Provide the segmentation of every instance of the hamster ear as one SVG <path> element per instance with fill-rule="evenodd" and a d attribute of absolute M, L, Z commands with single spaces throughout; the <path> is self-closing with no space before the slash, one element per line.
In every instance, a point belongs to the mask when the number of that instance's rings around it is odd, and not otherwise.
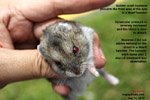
<path fill-rule="evenodd" d="M 37 44 L 37 49 L 41 57 L 42 56 L 45 60 L 49 57 L 46 55 L 46 53 L 43 47 L 39 44 L 38 46 Z"/>
<path fill-rule="evenodd" d="M 41 57 L 42 55 L 42 51 L 40 49 L 40 45 L 41 44 L 37 45 L 37 49 L 40 55 Z"/>
<path fill-rule="evenodd" d="M 53 46 L 59 46 L 61 42 L 60 37 L 55 35 L 54 32 L 51 31 L 50 28 L 45 28 L 47 29 L 43 30 L 44 34 L 43 35 L 43 40 L 46 41 L 48 47 Z"/>
<path fill-rule="evenodd" d="M 55 36 L 51 36 L 51 38 L 50 36 L 47 43 L 49 48 L 49 46 L 51 46 L 55 47 L 59 47 L 61 44 L 61 39 L 59 37 Z"/>

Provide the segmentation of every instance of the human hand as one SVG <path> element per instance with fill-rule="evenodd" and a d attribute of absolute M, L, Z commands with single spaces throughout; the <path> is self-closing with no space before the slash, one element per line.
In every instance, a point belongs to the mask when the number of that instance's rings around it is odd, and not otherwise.
<path fill-rule="evenodd" d="M 51 24 L 62 19 L 57 18 L 57 15 L 64 14 L 78 13 L 87 11 L 106 6 L 114 2 L 114 0 L 88 0 L 84 1 L 78 0 L 66 0 L 66 3 L 62 0 L 8 0 L 1 0 L 0 3 L 0 48 L 0 87 L 1 87 L 9 83 L 19 81 L 31 79 L 45 77 L 43 78 L 60 77 L 54 73 L 49 66 L 42 58 L 39 54 L 37 50 L 13 50 L 14 48 L 17 49 L 34 49 L 38 43 L 40 38 L 42 34 L 41 30 L 45 28 L 48 24 Z M 99 41 L 97 34 L 95 34 L 94 37 L 94 57 L 95 65 L 99 68 L 103 67 L 105 64 L 105 59 L 103 53 L 99 51 L 100 46 Z M 58 93 L 62 95 L 68 94 L 69 90 L 70 89 L 66 86 L 62 85 L 53 85 L 54 90 Z"/>

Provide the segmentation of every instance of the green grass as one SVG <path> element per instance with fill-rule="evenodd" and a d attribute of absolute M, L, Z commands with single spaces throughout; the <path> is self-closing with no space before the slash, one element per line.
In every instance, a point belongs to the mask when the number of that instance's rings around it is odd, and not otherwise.
<path fill-rule="evenodd" d="M 107 61 L 105 68 L 108 72 L 116 76 L 120 79 L 120 81 L 119 85 L 115 86 L 110 85 L 107 81 L 102 78 L 98 78 L 88 87 L 86 92 L 85 93 L 79 100 L 128 100 L 127 97 L 122 96 L 122 93 L 131 93 L 131 90 L 144 90 L 145 96 L 145 100 L 150 100 L 150 68 L 149 63 L 150 61 L 148 57 L 148 63 L 144 64 L 138 63 L 131 63 L 127 60 L 115 60 L 115 56 L 117 55 L 115 51 L 115 49 L 119 47 L 114 44 L 121 39 L 123 37 L 129 37 L 134 38 L 135 36 L 136 35 L 132 35 L 132 31 L 128 31 L 128 33 L 124 33 L 124 32 L 121 33 L 114 30 L 119 26 L 114 23 L 115 20 L 147 20 L 149 23 L 150 21 L 148 18 L 149 15 L 143 17 L 143 15 L 132 16 L 130 15 L 121 15 L 121 12 L 117 11 L 116 12 L 108 11 L 104 11 L 100 12 L 100 11 L 92 15 L 78 19 L 77 20 L 77 21 L 82 23 L 83 24 L 91 27 L 95 29 L 99 36 L 101 41 L 102 49 L 106 57 Z M 36 79 L 38 80 L 33 80 L 21 82 L 10 84 L 1 90 L 0 91 L 0 100 L 64 100 L 52 90 L 51 85 L 46 79 Z M 149 0 L 144 0 L 140 1 L 136 0 L 129 1 L 129 0 L 123 3 L 128 3 L 135 2 L 144 3 L 148 4 Z M 148 36 L 143 35 L 139 35 L 137 36 L 141 38 L 145 38 L 149 39 L 150 35 L 148 34 L 146 35 Z M 150 33 L 150 30 L 148 29 L 147 33 L 149 33 Z M 150 41 L 148 41 L 148 46 L 150 43 Z M 149 53 L 148 51 L 148 55 L 150 55 Z M 150 48 L 149 46 L 148 49 Z"/>

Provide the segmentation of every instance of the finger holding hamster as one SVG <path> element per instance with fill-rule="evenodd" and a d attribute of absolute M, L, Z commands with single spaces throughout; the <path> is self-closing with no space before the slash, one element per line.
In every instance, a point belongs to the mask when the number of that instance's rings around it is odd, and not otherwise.
<path fill-rule="evenodd" d="M 106 62 L 106 60 L 103 52 L 100 44 L 100 41 L 99 37 L 95 31 L 94 36 L 93 46 L 94 60 L 95 65 L 97 68 L 101 68 L 105 66 Z"/>

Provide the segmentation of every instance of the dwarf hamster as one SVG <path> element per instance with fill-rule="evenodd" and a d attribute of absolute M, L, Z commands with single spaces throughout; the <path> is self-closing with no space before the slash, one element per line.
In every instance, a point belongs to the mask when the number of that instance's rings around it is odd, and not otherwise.
<path fill-rule="evenodd" d="M 98 69 L 98 73 L 96 70 L 94 65 L 93 56 L 93 37 L 94 31 L 92 28 L 85 26 L 73 21 L 61 21 L 59 22 L 58 22 L 48 26 L 43 32 L 44 32 L 41 38 L 38 48 L 39 51 L 45 60 L 49 63 L 53 70 L 55 72 L 60 75 L 65 76 L 67 76 L 67 78 L 59 79 L 49 79 L 49 81 L 54 82 L 58 84 L 65 84 L 69 86 L 71 90 L 71 91 L 68 95 L 64 96 L 63 96 L 65 100 L 77 100 L 77 98 L 83 94 L 88 84 L 90 84 L 95 78 L 95 76 L 99 76 L 99 73 L 112 84 L 116 84 L 118 83 L 118 79 L 107 73 L 102 69 Z"/>

